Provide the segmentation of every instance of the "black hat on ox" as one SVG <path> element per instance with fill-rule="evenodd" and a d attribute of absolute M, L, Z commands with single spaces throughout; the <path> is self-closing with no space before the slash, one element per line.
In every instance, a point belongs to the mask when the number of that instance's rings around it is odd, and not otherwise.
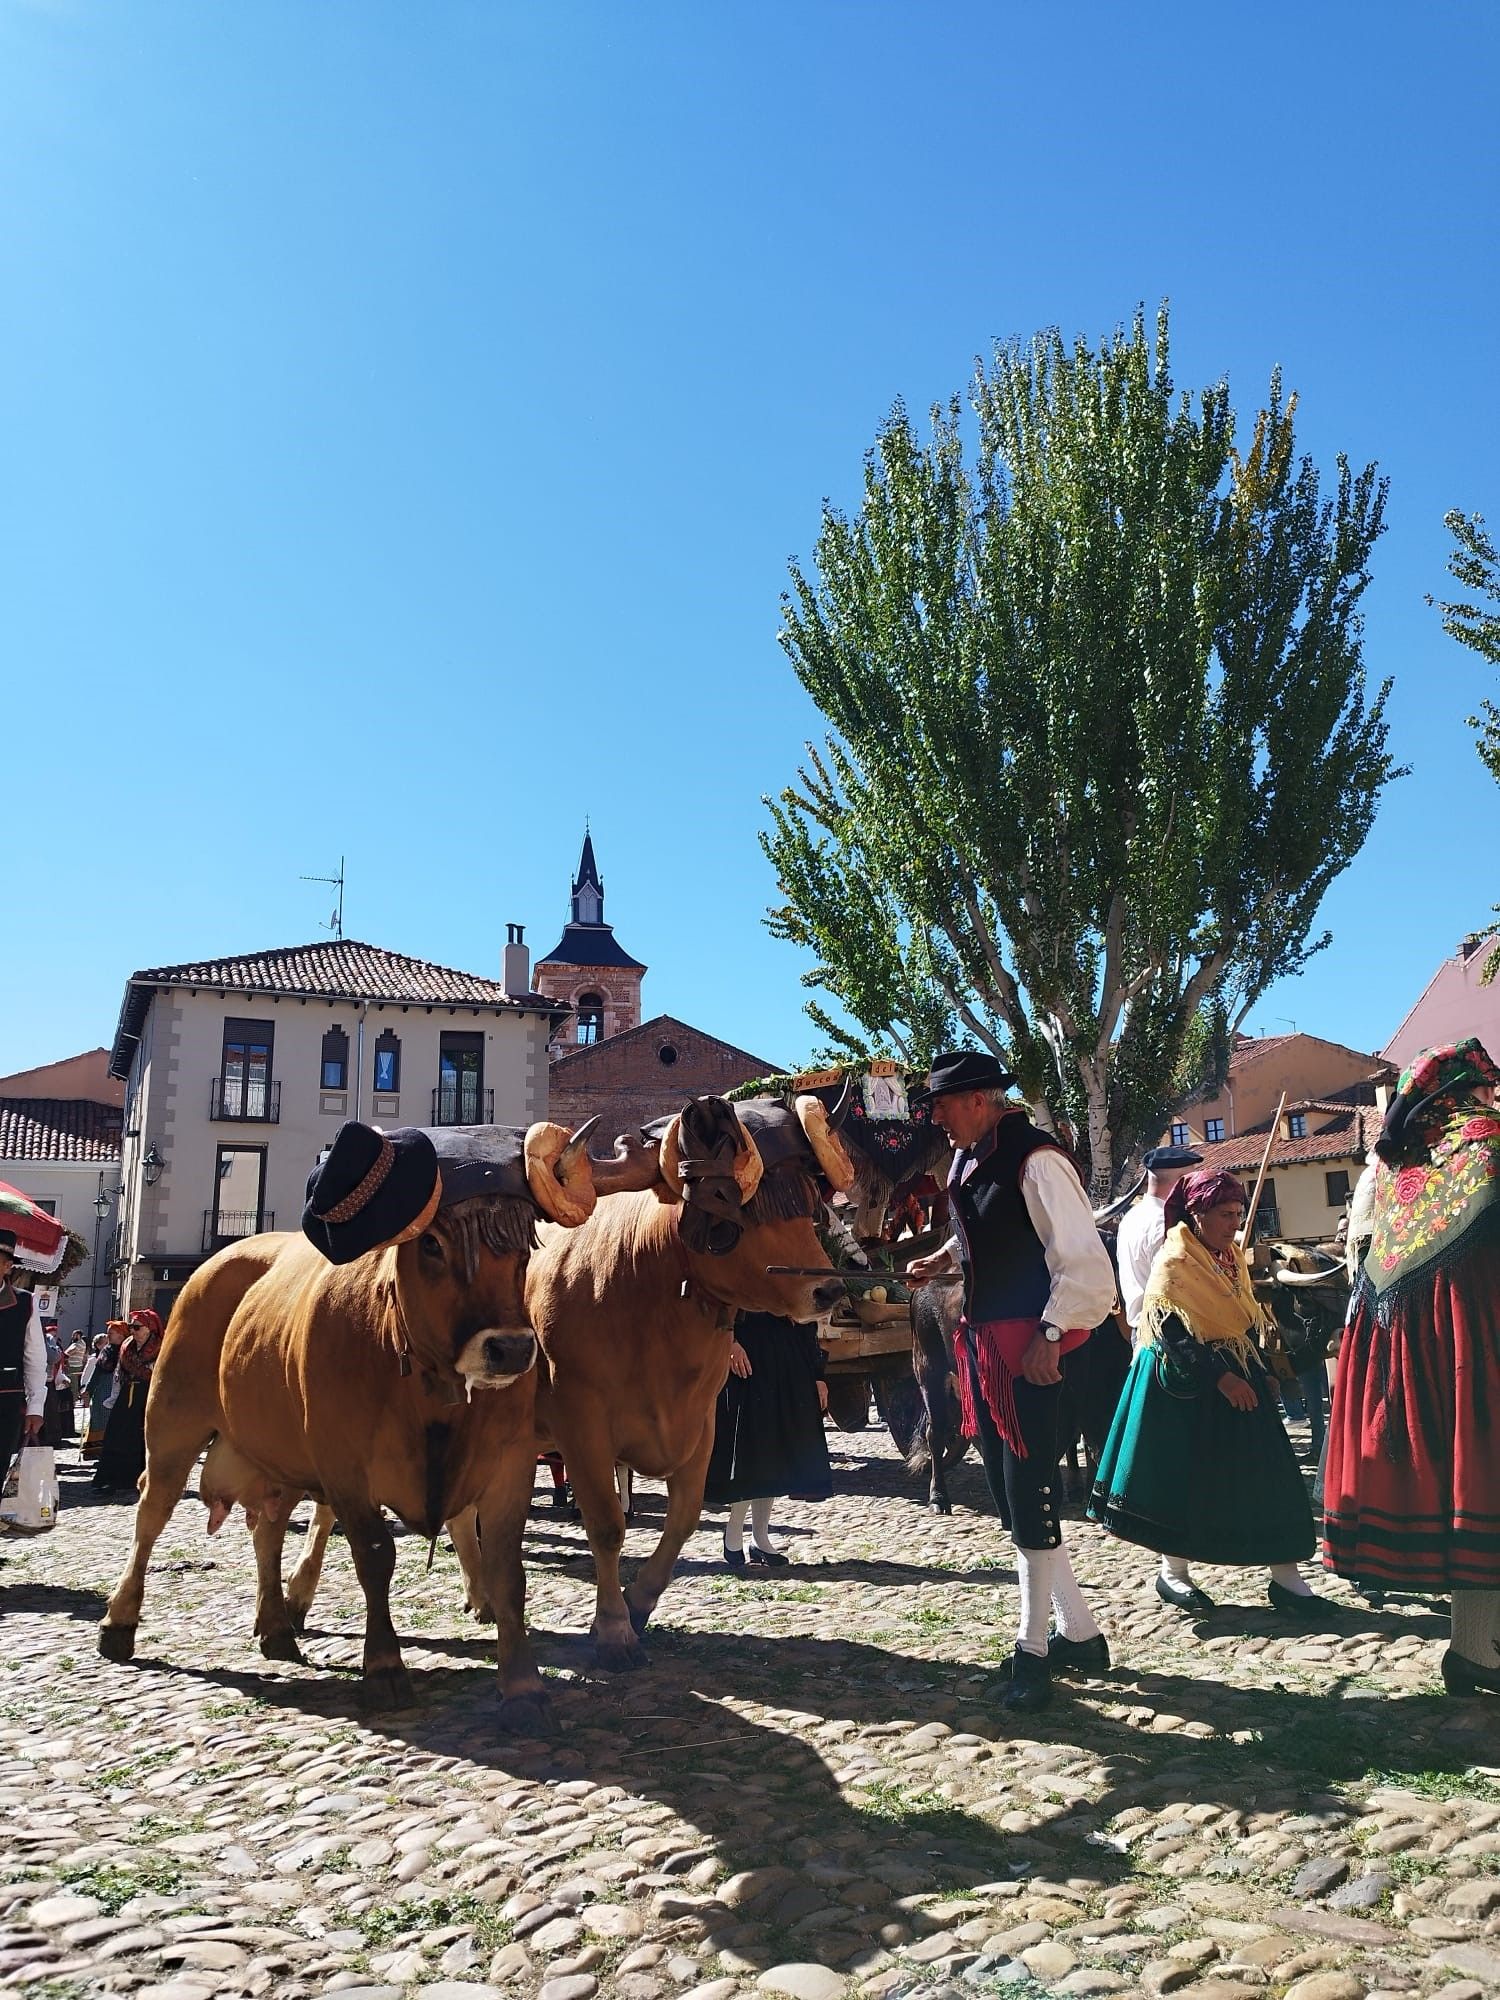
<path fill-rule="evenodd" d="M 1142 1165 L 1150 1173 L 1164 1173 L 1201 1164 L 1203 1156 L 1189 1147 L 1173 1144 L 1158 1147 L 1147 1152 L 1143 1157 Z"/>
<path fill-rule="evenodd" d="M 942 1095 L 977 1090 L 1006 1089 L 1017 1080 L 993 1054 L 984 1051 L 958 1050 L 939 1055 L 933 1062 L 926 1085 L 910 1094 L 912 1102 L 924 1103 Z"/>
<path fill-rule="evenodd" d="M 344 1265 L 375 1249 L 403 1239 L 425 1227 L 438 1206 L 442 1186 L 433 1139 L 423 1130 L 408 1127 L 387 1133 L 352 1120 L 340 1128 L 328 1152 L 309 1177 L 302 1225 L 304 1233 L 332 1263 Z"/>
<path fill-rule="evenodd" d="M 15 1232 L 0 1228 L 0 1252 L 9 1253 L 13 1258 L 17 1248 L 17 1237 Z"/>

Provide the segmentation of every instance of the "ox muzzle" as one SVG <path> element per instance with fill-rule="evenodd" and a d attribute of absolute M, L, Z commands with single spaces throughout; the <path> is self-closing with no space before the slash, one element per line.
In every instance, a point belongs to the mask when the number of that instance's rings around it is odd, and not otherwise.
<path fill-rule="evenodd" d="M 478 1388 L 497 1389 L 508 1387 L 536 1365 L 538 1349 L 536 1335 L 530 1328 L 508 1329 L 486 1328 L 470 1336 L 455 1358 L 454 1367 L 463 1380 L 470 1395 Z"/>

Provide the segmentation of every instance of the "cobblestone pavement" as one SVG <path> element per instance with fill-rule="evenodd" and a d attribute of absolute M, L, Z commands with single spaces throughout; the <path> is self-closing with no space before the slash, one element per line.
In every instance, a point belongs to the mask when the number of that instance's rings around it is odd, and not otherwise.
<path fill-rule="evenodd" d="M 1195 1625 L 1155 1600 L 1151 1559 L 1074 1524 L 1075 1565 L 1107 1627 L 1118 1665 L 1107 1677 L 1060 1684 L 1050 1711 L 1011 1724 L 996 1706 L 1017 1602 L 1007 1548 L 971 1459 L 956 1474 L 954 1518 L 927 1515 L 883 1436 L 835 1440 L 836 1499 L 783 1511 L 797 1567 L 769 1578 L 726 1573 L 712 1517 L 693 1539 L 652 1633 L 649 1670 L 612 1679 L 590 1675 L 582 1638 L 592 1609 L 582 1532 L 539 1508 L 529 1540 L 531 1618 L 563 1726 L 554 1743 L 519 1745 L 496 1734 L 490 1642 L 465 1619 L 452 1552 L 401 1539 L 394 1601 L 421 1705 L 367 1722 L 356 1699 L 361 1606 L 345 1549 L 335 1540 L 303 1667 L 263 1662 L 250 1639 L 254 1567 L 239 1516 L 211 1543 L 200 1504 L 185 1500 L 157 1552 L 133 1667 L 99 1660 L 94 1628 L 128 1545 L 129 1507 L 88 1503 L 85 1468 L 64 1464 L 65 1511 L 50 1537 L 0 1542 L 0 1983 L 32 1994 L 198 2000 L 210 1995 L 516 2000 L 723 2000 L 760 1990 L 794 1997 L 1175 1994 L 1183 2000 L 1348 2000 L 1403 1991 L 1473 2000 L 1500 1990 L 1500 1709 L 1437 1692 L 1445 1621 L 1417 1601 L 1373 1611 L 1338 1585 L 1336 1633 L 1289 1632 L 1253 1576 L 1203 1571 L 1222 1608 Z M 664 1496 L 645 1486 L 628 1554 L 649 1548 Z"/>

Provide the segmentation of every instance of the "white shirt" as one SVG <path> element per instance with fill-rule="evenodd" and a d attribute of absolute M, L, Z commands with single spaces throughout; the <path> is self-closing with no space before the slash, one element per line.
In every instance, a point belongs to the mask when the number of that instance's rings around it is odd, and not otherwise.
<path fill-rule="evenodd" d="M 1144 1295 L 1155 1259 L 1165 1239 L 1165 1202 L 1147 1190 L 1121 1221 L 1117 1234 L 1116 1251 L 1121 1297 L 1128 1322 L 1133 1331 L 1137 1328 L 1143 1308 Z"/>
<path fill-rule="evenodd" d="M 30 1297 L 30 1313 L 24 1337 L 23 1362 L 23 1385 L 27 1416 L 42 1416 L 45 1409 L 48 1367 L 45 1337 L 43 1333 L 39 1306 L 33 1293 Z M 18 1301 L 28 1295 L 18 1292 L 13 1295 Z"/>
<path fill-rule="evenodd" d="M 1030 1219 L 1042 1243 L 1052 1284 L 1042 1319 L 1061 1330 L 1093 1329 L 1107 1318 L 1115 1301 L 1115 1278 L 1079 1176 L 1065 1157 L 1054 1148 L 1046 1146 L 1028 1155 L 1019 1182 Z"/>

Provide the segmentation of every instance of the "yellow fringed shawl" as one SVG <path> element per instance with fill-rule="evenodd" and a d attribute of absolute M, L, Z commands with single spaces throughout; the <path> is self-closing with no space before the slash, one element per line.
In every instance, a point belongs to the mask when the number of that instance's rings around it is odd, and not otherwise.
<path fill-rule="evenodd" d="M 1185 1221 L 1169 1231 L 1155 1261 L 1146 1290 L 1138 1338 L 1150 1344 L 1161 1346 L 1161 1322 L 1174 1313 L 1198 1342 L 1229 1347 L 1243 1360 L 1255 1346 L 1254 1334 L 1267 1318 L 1255 1297 L 1244 1253 L 1235 1246 L 1234 1286 Z"/>

